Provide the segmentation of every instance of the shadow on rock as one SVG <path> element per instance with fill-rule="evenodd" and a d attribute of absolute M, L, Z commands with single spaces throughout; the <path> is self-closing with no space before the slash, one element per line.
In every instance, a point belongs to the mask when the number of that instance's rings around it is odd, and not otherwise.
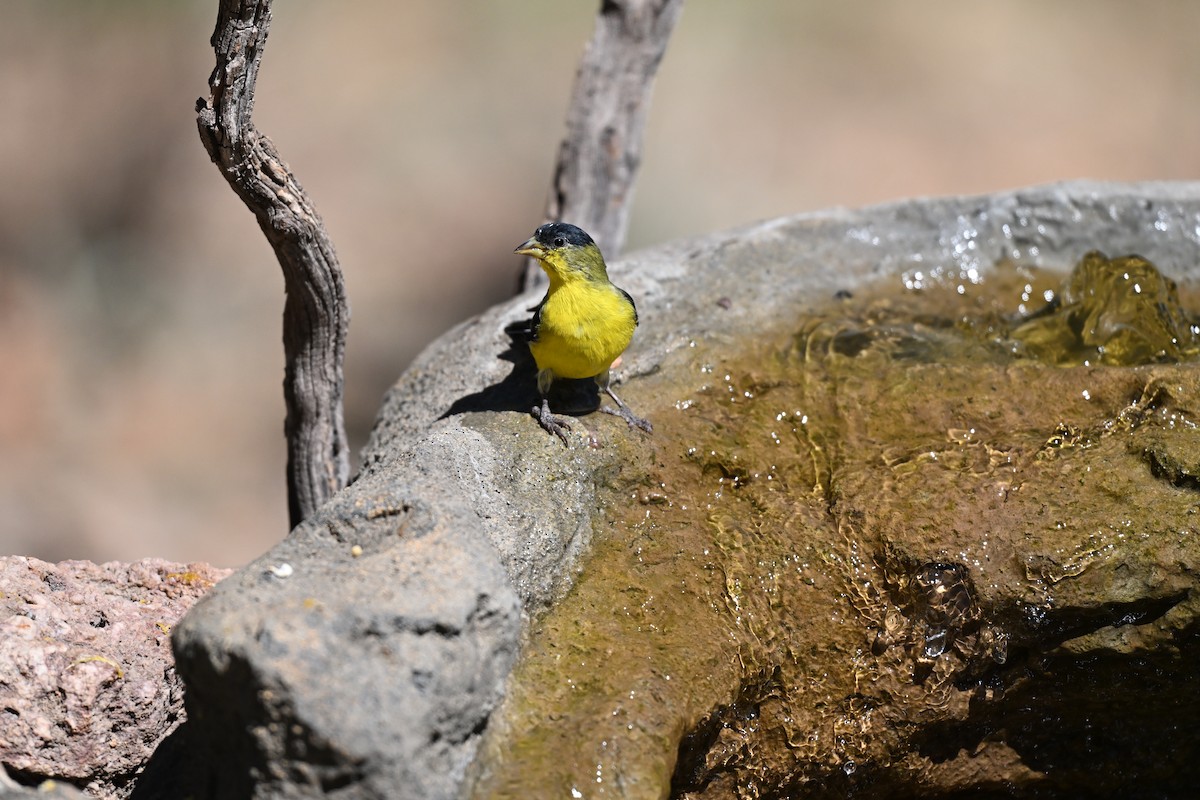
<path fill-rule="evenodd" d="M 192 724 L 185 721 L 161 741 L 143 770 L 130 796 L 130 800 L 165 800 L 196 795 L 208 796 L 198 783 L 203 777 L 195 767 L 197 763 L 196 752 L 197 745 L 192 734 Z"/>
<path fill-rule="evenodd" d="M 536 391 L 537 369 L 528 348 L 530 337 L 530 320 L 521 320 L 506 326 L 505 333 L 510 337 L 510 345 L 497 357 L 513 364 L 512 371 L 500 381 L 456 400 L 438 419 L 445 419 L 469 412 L 508 411 L 528 412 L 540 402 Z M 559 379 L 552 387 L 550 395 L 551 405 L 556 414 L 582 415 L 595 411 L 600 405 L 599 388 L 591 378 L 579 380 Z"/>

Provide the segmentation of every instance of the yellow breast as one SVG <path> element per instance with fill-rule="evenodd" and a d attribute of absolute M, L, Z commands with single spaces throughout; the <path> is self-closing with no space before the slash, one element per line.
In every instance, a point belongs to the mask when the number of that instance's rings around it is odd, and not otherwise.
<path fill-rule="evenodd" d="M 539 370 L 550 370 L 558 377 L 579 379 L 594 377 L 603 373 L 628 346 L 637 323 L 633 306 L 620 290 L 608 282 L 574 281 L 552 289 L 542 307 L 536 341 L 530 343 L 530 349 Z"/>

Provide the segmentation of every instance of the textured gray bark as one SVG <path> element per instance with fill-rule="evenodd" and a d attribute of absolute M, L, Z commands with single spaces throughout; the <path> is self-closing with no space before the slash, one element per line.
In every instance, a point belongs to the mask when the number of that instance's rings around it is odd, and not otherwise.
<path fill-rule="evenodd" d="M 624 243 L 635 181 L 641 158 L 643 132 L 656 72 L 682 8 L 683 0 L 602 0 L 595 31 L 581 61 L 567 117 L 567 133 L 561 144 L 546 212 L 546 220 L 564 220 L 588 230 L 608 259 L 616 258 Z M 546 277 L 532 259 L 525 271 L 526 289 L 546 284 Z"/>
<path fill-rule="evenodd" d="M 270 140 L 256 129 L 251 119 L 256 80 L 272 16 L 270 0 L 221 0 L 217 24 L 211 40 L 217 64 L 210 78 L 210 97 L 197 103 L 199 133 L 207 151 L 233 189 L 255 215 L 284 272 L 286 296 L 284 315 L 286 430 L 288 446 L 288 496 L 290 525 L 295 526 L 347 484 L 348 454 L 343 418 L 343 360 L 350 311 L 338 260 L 317 211 Z"/>

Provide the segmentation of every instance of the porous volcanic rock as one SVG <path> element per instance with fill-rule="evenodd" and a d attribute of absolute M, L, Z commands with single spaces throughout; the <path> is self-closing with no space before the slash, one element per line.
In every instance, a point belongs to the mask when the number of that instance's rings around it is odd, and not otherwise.
<path fill-rule="evenodd" d="M 23 784 L 40 784 L 45 778 L 86 788 L 95 797 L 128 797 L 134 779 L 160 742 L 181 722 L 183 709 L 182 684 L 175 670 L 169 646 L 170 629 L 197 598 L 230 572 L 201 564 L 179 564 L 153 558 L 131 563 L 96 564 L 85 561 L 66 561 L 53 564 L 30 558 L 12 556 L 0 558 L 0 765 Z"/>

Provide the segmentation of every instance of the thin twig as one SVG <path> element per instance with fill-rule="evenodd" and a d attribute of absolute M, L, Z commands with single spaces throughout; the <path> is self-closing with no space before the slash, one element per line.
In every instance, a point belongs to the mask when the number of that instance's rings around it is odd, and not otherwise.
<path fill-rule="evenodd" d="M 286 433 L 288 448 L 288 496 L 290 524 L 295 527 L 348 482 L 348 452 L 343 417 L 343 359 L 350 314 L 342 275 L 334 249 L 316 210 L 270 140 L 258 132 L 251 120 L 256 80 L 272 16 L 271 0 L 221 0 L 212 42 L 217 64 L 210 78 L 210 98 L 197 101 L 199 134 L 210 156 L 239 197 L 255 215 L 284 272 L 286 295 L 284 318 Z"/>

